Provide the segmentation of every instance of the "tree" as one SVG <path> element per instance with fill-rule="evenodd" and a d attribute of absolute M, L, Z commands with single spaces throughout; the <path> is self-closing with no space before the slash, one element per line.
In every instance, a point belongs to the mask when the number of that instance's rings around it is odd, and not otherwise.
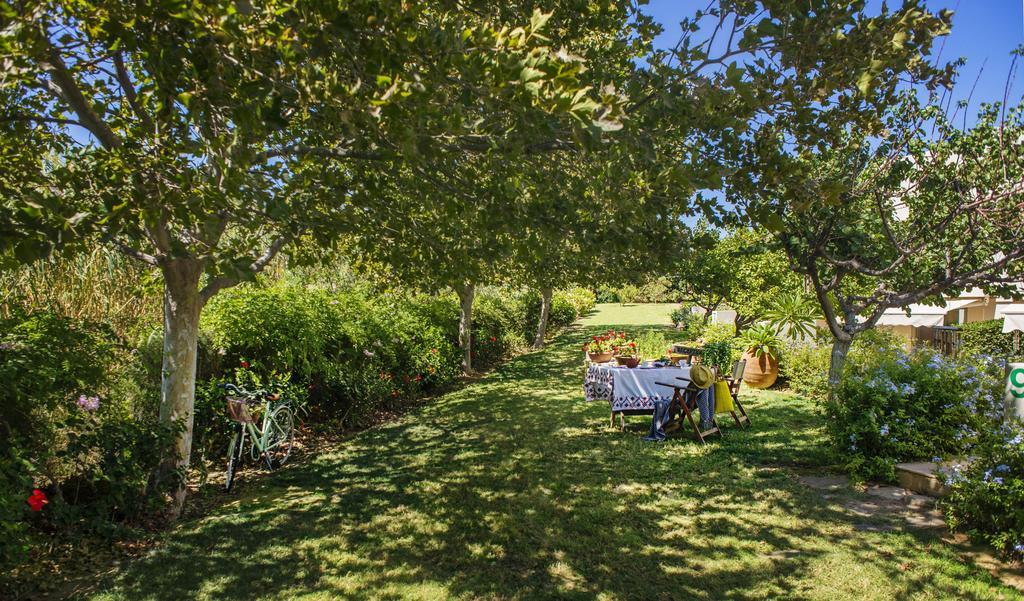
<path fill-rule="evenodd" d="M 673 266 L 671 276 L 674 288 L 679 291 L 685 303 L 691 304 L 704 310 L 703 323 L 708 323 L 714 313 L 725 301 L 734 288 L 735 282 L 735 273 L 732 268 L 730 257 L 720 239 L 720 232 L 711 227 L 707 221 L 701 220 L 691 230 L 688 248 L 677 254 L 677 260 Z"/>
<path fill-rule="evenodd" d="M 720 241 L 728 261 L 728 268 L 732 273 L 732 283 L 726 295 L 726 302 L 735 312 L 734 324 L 737 335 L 751 325 L 766 318 L 771 311 L 776 300 L 787 293 L 800 290 L 802 283 L 800 277 L 790 269 L 786 255 L 771 238 L 770 234 L 762 229 L 746 228 L 736 228 Z"/>
<path fill-rule="evenodd" d="M 341 6 L 222 2 L 201 4 L 94 2 L 55 3 L 27 2 L 4 6 L 0 58 L 7 72 L 0 82 L 0 153 L 11 167 L 1 180 L 3 199 L 0 252 L 24 261 L 93 237 L 160 271 L 165 285 L 163 383 L 159 419 L 184 425 L 165 471 L 186 469 L 190 454 L 198 324 L 201 308 L 214 294 L 259 272 L 290 242 L 303 236 L 330 247 L 343 232 L 358 230 L 372 213 L 391 210 L 366 194 L 379 170 L 413 164 L 457 147 L 475 153 L 517 141 L 519 126 L 556 112 L 586 122 L 604 122 L 610 109 L 576 85 L 577 65 L 544 44 L 540 31 L 548 17 L 538 11 L 521 27 L 492 26 L 475 11 L 446 6 L 421 6 L 395 0 L 358 0 Z M 503 113 L 500 125 L 475 121 L 482 108 Z M 183 482 L 176 491 L 172 513 L 180 512 L 185 491 Z"/>
<path fill-rule="evenodd" d="M 744 205 L 753 214 L 775 213 L 774 236 L 781 242 L 794 268 L 808 277 L 834 341 L 828 378 L 832 390 L 839 382 L 850 345 L 859 334 L 875 326 L 886 310 L 921 302 L 942 304 L 942 296 L 976 286 L 1009 296 L 1009 283 L 1021 281 L 1024 225 L 1024 153 L 1019 142 L 1024 136 L 1024 114 L 1019 107 L 1005 109 L 999 105 L 986 105 L 975 125 L 968 129 L 957 128 L 938 105 L 922 102 L 916 90 L 911 89 L 883 116 L 879 127 L 868 131 L 848 129 L 841 145 L 819 150 L 773 146 L 774 160 L 783 156 L 785 167 L 773 178 L 761 177 Z"/>
<path fill-rule="evenodd" d="M 679 255 L 673 270 L 674 287 L 682 292 L 684 301 L 704 309 L 705 324 L 717 309 L 724 303 L 736 312 L 734 323 L 737 335 L 748 326 L 765 317 L 771 308 L 773 300 L 781 294 L 800 288 L 799 278 L 789 268 L 785 255 L 772 245 L 765 232 L 744 227 L 735 228 L 723 232 L 710 227 L 706 221 L 699 221 L 694 227 L 691 236 L 693 247 Z"/>
<path fill-rule="evenodd" d="M 639 44 L 632 34 L 648 26 L 649 19 L 637 14 L 629 1 L 598 4 L 577 1 L 548 3 L 553 12 L 545 32 L 547 41 L 567 63 L 559 75 L 579 79 L 568 106 L 590 107 L 584 118 L 564 119 L 557 114 L 542 115 L 524 128 L 521 116 L 496 111 L 492 106 L 473 106 L 466 118 L 497 131 L 526 131 L 524 138 L 487 149 L 457 148 L 410 168 L 395 168 L 387 181 L 375 181 L 374 197 L 386 199 L 391 211 L 382 214 L 371 234 L 356 238 L 358 252 L 386 265 L 406 284 L 429 291 L 452 287 L 460 297 L 460 340 L 464 372 L 472 373 L 472 311 L 476 285 L 489 281 L 534 282 L 541 288 L 547 315 L 553 282 L 563 282 L 565 270 L 555 258 L 549 245 L 567 242 L 565 228 L 585 228 L 588 218 L 575 212 L 584 198 L 561 192 L 572 186 L 563 186 L 553 193 L 537 195 L 547 175 L 549 183 L 572 178 L 549 165 L 567 166 L 560 156 L 581 154 L 600 146 L 606 135 L 620 129 L 624 99 L 612 83 L 620 73 L 631 71 Z M 497 20 L 507 18 L 527 9 L 533 2 L 492 3 L 482 10 Z M 523 278 L 525 261 L 538 266 L 535 278 Z M 587 97 L 585 86 L 599 91 L 595 100 Z M 545 268 L 531 261 L 552 261 Z M 650 39 L 649 31 L 636 38 Z"/>

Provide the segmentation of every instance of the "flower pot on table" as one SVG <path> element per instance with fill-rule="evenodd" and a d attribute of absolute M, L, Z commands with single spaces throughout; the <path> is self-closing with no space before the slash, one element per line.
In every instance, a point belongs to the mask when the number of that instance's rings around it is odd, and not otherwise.
<path fill-rule="evenodd" d="M 615 358 L 617 363 L 621 366 L 625 366 L 629 368 L 636 368 L 640 361 L 639 357 L 623 356 L 616 356 Z"/>
<path fill-rule="evenodd" d="M 598 353 L 592 353 L 588 352 L 588 357 L 591 362 L 598 363 L 603 363 L 607 362 L 611 360 L 613 356 L 612 352 Z"/>

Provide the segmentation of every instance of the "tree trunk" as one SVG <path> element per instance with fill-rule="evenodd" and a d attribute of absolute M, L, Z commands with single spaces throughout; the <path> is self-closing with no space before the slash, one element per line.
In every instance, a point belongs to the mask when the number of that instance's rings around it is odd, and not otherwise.
<path fill-rule="evenodd" d="M 829 398 L 835 400 L 835 393 L 841 380 L 843 370 L 852 342 L 852 337 L 843 337 L 845 338 L 834 337 L 828 376 L 828 390 Z"/>
<path fill-rule="evenodd" d="M 457 288 L 460 304 L 459 339 L 460 348 L 463 352 L 462 367 L 463 373 L 468 375 L 473 373 L 472 366 L 472 341 L 471 337 L 472 327 L 472 312 L 475 287 L 473 284 L 466 284 Z"/>
<path fill-rule="evenodd" d="M 168 425 L 180 422 L 182 427 L 174 443 L 174 454 L 165 461 L 162 471 L 165 476 L 171 469 L 185 471 L 188 467 L 192 442 L 199 319 L 201 304 L 198 286 L 202 268 L 201 263 L 194 259 L 172 259 L 163 266 L 165 285 L 164 308 L 164 337 L 160 413 L 159 417 L 162 424 Z M 185 482 L 183 477 L 173 495 L 171 517 L 176 518 L 180 515 L 185 499 Z"/>
<path fill-rule="evenodd" d="M 533 343 L 533 348 L 538 349 L 543 348 L 544 344 L 547 327 L 550 314 L 553 291 L 551 287 L 541 288 L 541 308 L 539 320 L 535 339 Z"/>

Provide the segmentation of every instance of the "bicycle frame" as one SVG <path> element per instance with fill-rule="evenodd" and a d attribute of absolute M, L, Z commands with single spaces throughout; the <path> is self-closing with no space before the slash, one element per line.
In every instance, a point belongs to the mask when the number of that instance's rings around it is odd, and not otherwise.
<path fill-rule="evenodd" d="M 280 445 L 280 441 L 268 445 L 268 440 L 271 431 L 270 426 L 272 413 L 279 408 L 288 404 L 287 402 L 274 406 L 270 400 L 266 398 L 265 402 L 261 425 L 258 430 L 254 423 L 247 423 L 241 424 L 242 428 L 242 434 L 239 441 L 239 445 L 244 445 L 246 433 L 250 436 L 252 443 L 251 457 L 256 458 L 260 453 L 264 453 Z"/>

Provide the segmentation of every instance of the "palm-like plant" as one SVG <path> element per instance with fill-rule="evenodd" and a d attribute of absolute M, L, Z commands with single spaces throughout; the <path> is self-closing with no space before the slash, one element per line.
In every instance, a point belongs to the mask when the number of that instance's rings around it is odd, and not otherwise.
<path fill-rule="evenodd" d="M 769 325 L 778 332 L 785 331 L 791 336 L 799 339 L 814 338 L 818 332 L 815 322 L 819 316 L 818 307 L 813 299 L 799 293 L 794 292 L 780 295 L 776 300 L 765 316 Z"/>
<path fill-rule="evenodd" d="M 771 359 L 775 359 L 783 344 L 777 328 L 769 324 L 758 324 L 751 327 L 741 334 L 738 339 L 745 349 L 756 357 L 759 358 L 766 355 Z"/>

